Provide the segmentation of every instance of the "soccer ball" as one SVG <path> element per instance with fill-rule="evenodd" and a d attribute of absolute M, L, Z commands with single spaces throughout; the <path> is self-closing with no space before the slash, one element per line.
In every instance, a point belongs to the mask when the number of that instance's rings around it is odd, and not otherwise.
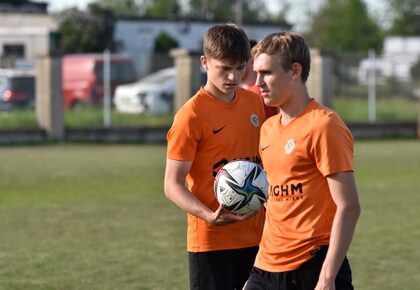
<path fill-rule="evenodd" d="M 257 164 L 253 162 L 245 160 L 236 160 L 231 162 L 230 162 L 221 168 L 216 176 L 214 184 L 214 189 L 216 197 L 219 203 L 234 213 L 239 214 L 244 214 L 258 210 L 267 199 L 268 193 L 268 183 L 265 171 Z"/>

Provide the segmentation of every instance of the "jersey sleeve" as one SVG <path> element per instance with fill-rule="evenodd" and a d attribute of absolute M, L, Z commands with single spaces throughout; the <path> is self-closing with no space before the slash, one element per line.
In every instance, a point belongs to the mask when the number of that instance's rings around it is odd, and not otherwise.
<path fill-rule="evenodd" d="M 173 123 L 167 134 L 167 158 L 169 159 L 183 161 L 193 161 L 195 156 L 196 150 L 201 138 L 202 133 L 202 129 L 199 121 L 196 115 L 184 108 L 182 108 L 176 115 Z"/>
<path fill-rule="evenodd" d="M 354 170 L 353 153 L 354 140 L 350 131 L 343 121 L 334 112 L 325 118 L 315 132 L 312 146 L 312 150 L 318 170 L 325 176 L 340 172 L 352 171 Z"/>

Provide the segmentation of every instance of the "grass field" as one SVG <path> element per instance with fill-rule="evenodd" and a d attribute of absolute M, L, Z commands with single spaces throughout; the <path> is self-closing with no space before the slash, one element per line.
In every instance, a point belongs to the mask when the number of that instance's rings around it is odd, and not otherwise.
<path fill-rule="evenodd" d="M 377 100 L 377 109 L 376 111 L 377 121 L 416 121 L 420 103 L 418 100 L 404 98 L 381 98 Z M 345 121 L 350 122 L 356 121 L 363 122 L 369 120 L 367 99 L 355 98 L 344 98 L 342 97 L 333 99 L 333 107 Z M 173 118 L 173 114 L 167 114 L 160 116 L 125 114 L 119 113 L 113 110 L 111 117 L 111 122 L 113 126 L 155 126 L 168 125 L 172 123 Z M 99 126 L 103 126 L 103 114 L 101 109 L 97 108 L 89 108 L 87 107 L 74 110 L 66 111 L 64 115 L 64 122 L 66 127 Z M 16 128 L 37 127 L 36 115 L 34 110 L 15 110 L 8 112 L 0 112 L 0 128 Z"/>
<path fill-rule="evenodd" d="M 165 149 L 163 145 L 52 145 L 28 147 L 0 147 L 0 290 L 48 290 L 71 289 L 90 290 L 187 289 L 187 266 L 185 246 L 185 214 L 165 199 L 162 189 Z M 352 264 L 356 289 L 367 290 L 419 289 L 420 281 L 420 249 L 418 245 L 420 238 L 420 141 L 412 140 L 388 141 L 360 141 L 356 143 L 356 174 L 362 205 L 362 214 L 349 256 Z"/>

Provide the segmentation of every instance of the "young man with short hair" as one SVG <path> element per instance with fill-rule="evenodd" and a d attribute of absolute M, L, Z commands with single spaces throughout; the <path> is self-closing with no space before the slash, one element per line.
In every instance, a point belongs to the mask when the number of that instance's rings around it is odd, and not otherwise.
<path fill-rule="evenodd" d="M 189 100 L 178 110 L 167 136 L 168 147 L 164 186 L 166 196 L 188 214 L 187 247 L 189 259 L 190 281 L 190 289 L 217 290 L 242 289 L 254 262 L 262 232 L 264 217 L 263 211 L 242 215 L 233 214 L 218 204 L 213 190 L 214 178 L 221 167 L 234 159 L 248 159 L 260 164 L 258 147 L 260 127 L 265 118 L 262 104 L 257 95 L 238 86 L 244 72 L 246 63 L 249 57 L 249 41 L 244 31 L 239 26 L 232 24 L 220 24 L 212 27 L 205 33 L 201 63 L 207 73 L 207 83 Z"/>
<path fill-rule="evenodd" d="M 360 206 L 353 171 L 353 138 L 348 128 L 336 113 L 320 104 L 309 96 L 305 85 L 310 69 L 310 51 L 303 37 L 295 33 L 283 32 L 269 35 L 258 43 L 252 52 L 257 79 L 256 83 L 260 88 L 266 105 L 279 107 L 279 114 L 268 119 L 261 128 L 260 151 L 263 165 L 269 180 L 269 196 L 266 206 L 266 220 L 260 247 L 252 272 L 244 289 L 249 290 L 275 289 L 282 290 L 342 290 L 353 289 L 350 266 L 346 257 L 360 212 Z"/>

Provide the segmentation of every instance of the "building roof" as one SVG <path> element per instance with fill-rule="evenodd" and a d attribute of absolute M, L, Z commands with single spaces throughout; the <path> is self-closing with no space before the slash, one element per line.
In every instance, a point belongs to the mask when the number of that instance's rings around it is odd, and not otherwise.
<path fill-rule="evenodd" d="M 48 3 L 42 2 L 36 2 L 24 0 L 17 1 L 15 0 L 14 1 L 10 0 L 4 0 L 0 2 L 0 11 L 3 12 L 15 12 L 26 13 L 40 13 L 47 14 L 47 11 Z"/>

